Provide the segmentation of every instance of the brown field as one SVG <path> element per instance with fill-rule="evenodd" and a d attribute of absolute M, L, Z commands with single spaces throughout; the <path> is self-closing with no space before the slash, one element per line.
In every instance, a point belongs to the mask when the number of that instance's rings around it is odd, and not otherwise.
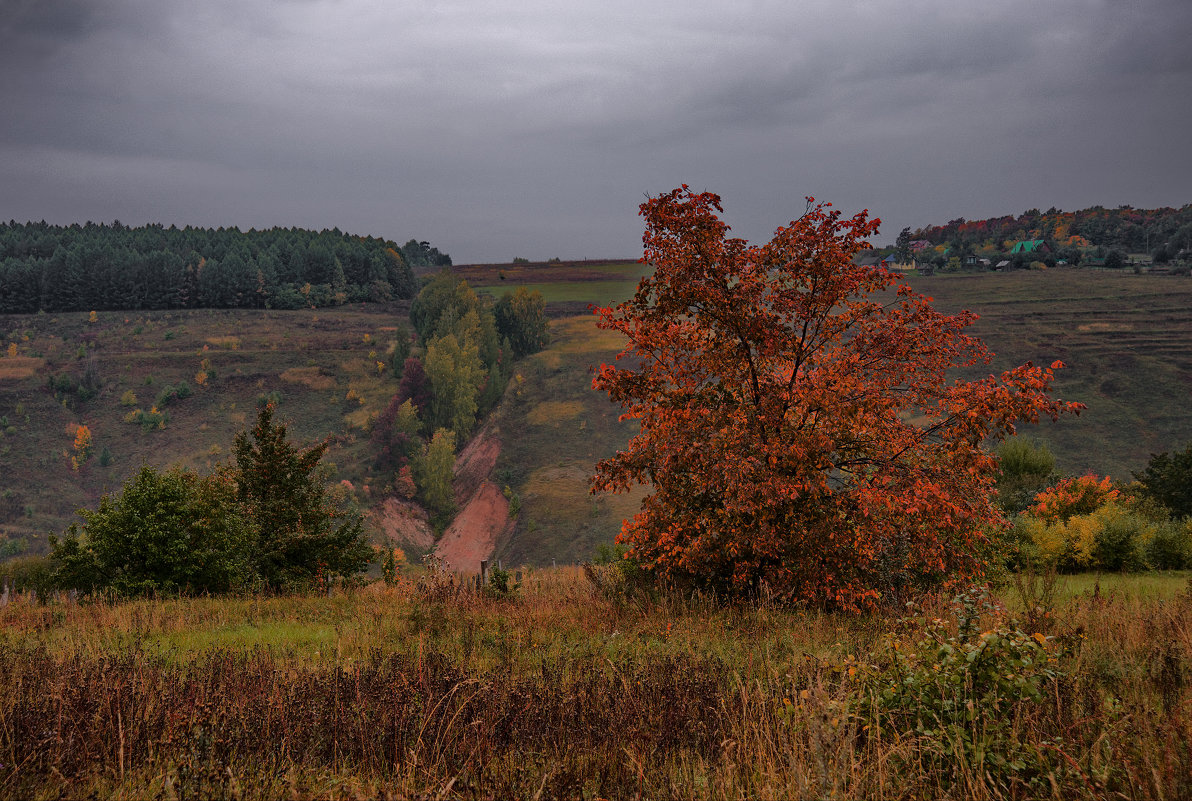
<path fill-rule="evenodd" d="M 1185 573 L 1162 577 L 1101 577 L 1096 587 L 1057 601 L 1034 625 L 1011 590 L 985 597 L 979 619 L 964 623 L 965 608 L 943 595 L 897 616 L 852 617 L 632 589 L 610 567 L 534 571 L 512 597 L 476 596 L 433 575 L 397 586 L 326 596 L 36 604 L 23 596 L 0 610 L 0 798 L 509 798 L 1164 799 L 1192 796 L 1192 602 Z"/>

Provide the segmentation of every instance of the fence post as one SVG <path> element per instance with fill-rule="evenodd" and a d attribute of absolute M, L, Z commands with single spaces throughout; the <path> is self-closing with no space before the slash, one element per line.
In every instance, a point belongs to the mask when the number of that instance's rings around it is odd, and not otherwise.
<path fill-rule="evenodd" d="M 488 560 L 481 560 L 480 565 L 480 583 L 482 588 L 487 585 Z"/>

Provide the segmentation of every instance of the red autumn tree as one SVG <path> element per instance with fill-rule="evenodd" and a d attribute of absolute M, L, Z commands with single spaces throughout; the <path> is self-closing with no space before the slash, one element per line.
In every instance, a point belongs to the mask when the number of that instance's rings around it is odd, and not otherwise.
<path fill-rule="evenodd" d="M 977 317 L 968 311 L 945 316 L 883 268 L 855 265 L 852 258 L 879 225 L 864 212 L 848 219 L 809 198 L 806 213 L 759 247 L 728 236 L 718 196 L 683 188 L 641 204 L 645 225 L 643 262 L 654 267 L 630 301 L 597 310 L 599 328 L 622 332 L 629 340 L 616 365 L 602 365 L 592 384 L 626 409 L 623 419 L 638 419 L 642 428 L 625 450 L 598 464 L 592 491 L 625 491 L 637 483 L 650 488 L 636 517 L 625 522 L 618 540 L 649 571 L 739 594 L 766 590 L 792 601 L 857 609 L 887 595 L 980 574 L 988 532 L 1002 521 L 991 495 L 996 460 L 982 444 L 1014 432 L 1014 424 L 1081 408 L 1049 397 L 1052 370 L 1026 365 L 982 380 L 957 380 L 950 370 L 988 363 L 992 354 L 965 330 Z"/>

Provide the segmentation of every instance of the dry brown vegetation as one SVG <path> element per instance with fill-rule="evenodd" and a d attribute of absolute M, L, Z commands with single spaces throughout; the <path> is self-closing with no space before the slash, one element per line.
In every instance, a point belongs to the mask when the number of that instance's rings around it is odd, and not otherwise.
<path fill-rule="evenodd" d="M 1192 793 L 1192 600 L 1179 577 L 1157 580 L 1108 579 L 1059 603 L 1043 625 L 1046 677 L 1038 698 L 1006 693 L 970 717 L 928 725 L 896 709 L 875 719 L 868 705 L 887 677 L 931 675 L 940 642 L 955 642 L 966 623 L 946 597 L 926 602 L 908 616 L 855 618 L 634 591 L 613 567 L 533 572 L 513 598 L 462 593 L 443 576 L 337 596 L 38 605 L 22 598 L 0 611 L 0 797 L 237 798 L 489 797 L 722 798 L 1182 798 Z M 986 653 L 998 647 L 990 637 L 1025 624 L 1015 598 L 986 605 L 972 635 Z M 944 691 L 963 701 L 980 688 L 960 684 Z M 890 673 L 896 664 L 923 667 L 927 674 Z"/>

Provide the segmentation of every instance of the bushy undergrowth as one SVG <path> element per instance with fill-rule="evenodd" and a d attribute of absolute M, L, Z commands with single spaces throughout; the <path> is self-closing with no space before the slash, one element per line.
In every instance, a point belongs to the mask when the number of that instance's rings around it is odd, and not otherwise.
<path fill-rule="evenodd" d="M 1093 475 L 1064 480 L 1036 495 L 1034 504 L 1016 517 L 1011 537 L 1011 548 L 1019 564 L 1046 565 L 1067 573 L 1082 571 L 1133 572 L 1149 569 L 1182 569 L 1192 566 L 1192 518 L 1172 519 L 1169 511 L 1148 498 L 1134 496 L 1112 485 L 1108 478 L 1098 479 Z"/>
<path fill-rule="evenodd" d="M 979 592 L 953 599 L 929 599 L 901 616 L 858 618 L 657 593 L 627 603 L 610 596 L 574 569 L 529 574 L 517 594 L 497 598 L 439 574 L 347 595 L 37 605 L 21 599 L 0 610 L 0 796 L 241 797 L 893 798 L 1180 798 L 1192 793 L 1192 596 L 1143 599 L 1105 590 L 1054 607 L 1050 633 L 1038 631 L 1009 603 Z"/>

